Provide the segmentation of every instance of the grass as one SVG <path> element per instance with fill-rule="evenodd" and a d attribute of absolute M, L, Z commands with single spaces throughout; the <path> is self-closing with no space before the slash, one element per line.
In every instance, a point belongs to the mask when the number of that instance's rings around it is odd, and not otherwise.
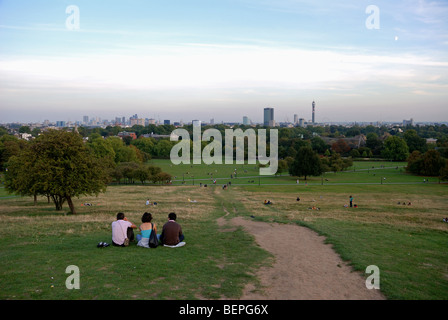
<path fill-rule="evenodd" d="M 442 222 L 442 218 L 447 216 L 446 208 L 448 204 L 446 196 L 446 185 L 432 184 L 423 185 L 407 185 L 400 187 L 390 185 L 312 186 L 305 188 L 281 186 L 270 187 L 268 186 L 239 188 L 238 192 L 234 192 L 235 201 L 240 201 L 245 205 L 248 215 L 254 215 L 257 220 L 284 223 L 295 223 L 312 229 L 324 236 L 345 261 L 349 261 L 354 269 L 363 273 L 368 265 L 378 265 L 381 273 L 381 289 L 388 299 L 431 299 L 444 300 L 448 298 L 448 254 L 446 247 L 448 236 L 448 224 Z M 358 208 L 343 207 L 349 203 L 348 196 L 353 194 Z M 270 199 L 274 205 L 268 206 L 263 204 L 264 199 Z M 301 200 L 296 202 L 297 194 Z M 407 205 L 398 204 L 405 201 Z"/>
<path fill-rule="evenodd" d="M 297 183 L 297 177 L 290 176 L 287 172 L 274 176 L 259 176 L 259 169 L 256 165 L 242 164 L 213 164 L 209 165 L 201 164 L 187 164 L 173 165 L 169 160 L 155 159 L 150 161 L 151 164 L 161 167 L 163 171 L 170 173 L 173 177 L 172 181 L 173 185 L 186 185 L 213 184 L 213 179 L 220 185 L 231 182 L 232 185 L 286 185 L 295 186 Z M 434 183 L 438 182 L 438 178 L 411 175 L 405 172 L 406 162 L 359 161 L 361 162 L 354 162 L 354 165 L 345 171 L 336 173 L 328 172 L 318 177 L 308 177 L 306 182 L 303 178 L 299 178 L 299 185 L 328 185 L 351 184 L 419 184 L 423 183 L 423 179 L 429 180 Z"/>
<path fill-rule="evenodd" d="M 246 182 L 249 176 L 258 174 L 258 168 L 234 165 L 190 166 L 171 166 L 167 160 L 152 160 L 174 175 L 189 172 L 196 177 L 209 179 L 211 172 L 222 179 L 217 186 L 202 187 L 185 177 L 188 185 L 175 184 L 168 186 L 137 185 L 110 186 L 105 194 L 74 200 L 79 215 L 67 215 L 68 208 L 59 213 L 42 197 L 34 207 L 32 198 L 10 196 L 0 187 L 0 217 L 3 223 L 0 233 L 0 299 L 155 299 L 238 299 L 246 283 L 258 284 L 254 274 L 262 266 L 272 262 L 271 256 L 255 244 L 253 237 L 239 229 L 218 226 L 217 220 L 227 212 L 247 217 L 252 216 L 261 221 L 298 224 L 312 229 L 324 236 L 344 260 L 348 260 L 356 271 L 365 272 L 367 265 L 376 265 L 380 268 L 381 291 L 390 299 L 448 299 L 448 254 L 446 247 L 448 236 L 448 224 L 442 222 L 442 218 L 448 216 L 447 184 L 422 183 L 423 178 L 409 175 L 385 163 L 355 163 L 356 169 L 341 173 L 326 173 L 323 186 L 321 177 L 310 178 L 306 184 L 301 180 L 298 186 L 295 177 L 286 176 L 260 179 L 260 185 Z M 139 224 L 142 213 L 146 211 L 153 213 L 154 221 L 160 230 L 169 212 L 175 211 L 185 232 L 187 245 L 178 249 L 165 248 L 149 249 L 140 248 L 133 244 L 127 248 L 110 247 L 102 249 L 95 248 L 99 241 L 111 242 L 110 225 L 118 211 L 123 211 L 132 222 Z M 76 264 L 80 269 L 81 290 L 67 290 L 65 267 Z M 232 185 L 226 190 L 221 189 L 221 183 L 226 183 L 235 169 L 248 177 L 232 179 Z M 349 195 L 353 195 L 358 208 L 347 208 Z M 157 202 L 157 206 L 144 206 L 147 198 Z M 266 198 L 274 202 L 268 207 L 262 203 Z M 387 178 L 382 185 L 378 178 L 383 176 Z M 94 206 L 81 206 L 88 201 Z M 188 202 L 189 198 L 198 202 Z"/>
<path fill-rule="evenodd" d="M 213 197 L 211 188 L 205 192 L 190 188 L 150 187 L 120 187 L 109 187 L 107 192 L 96 198 L 83 198 L 76 202 L 80 214 L 75 216 L 53 211 L 52 205 L 41 199 L 37 207 L 29 206 L 30 198 L 7 199 L 0 202 L 2 221 L 7 227 L 2 229 L 0 236 L 2 243 L 0 250 L 0 299 L 211 299 L 239 297 L 245 284 L 249 282 L 257 283 L 254 273 L 257 268 L 267 263 L 269 255 L 255 245 L 251 236 L 239 230 L 231 232 L 222 232 L 216 223 L 216 219 L 224 214 L 220 202 Z M 164 248 L 146 249 L 138 247 L 134 244 L 127 248 L 110 247 L 101 249 L 96 248 L 96 244 L 101 241 L 111 242 L 110 225 L 118 211 L 124 211 L 131 221 L 138 224 L 143 212 L 149 209 L 144 203 L 147 197 L 158 200 L 158 205 L 150 208 L 155 217 L 154 221 L 160 230 L 170 211 L 178 212 L 178 220 L 185 231 L 187 245 L 179 249 Z M 76 265 L 80 268 L 81 290 L 66 290 L 65 281 L 68 276 L 64 271 L 68 265 Z M 84 202 L 92 202 L 92 207 L 80 206 Z M 188 197 L 196 199 L 197 203 L 186 202 Z"/>

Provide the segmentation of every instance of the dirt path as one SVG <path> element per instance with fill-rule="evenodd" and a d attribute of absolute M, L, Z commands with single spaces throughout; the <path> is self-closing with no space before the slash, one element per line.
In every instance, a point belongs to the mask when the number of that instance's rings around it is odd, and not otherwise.
<path fill-rule="evenodd" d="M 352 270 L 333 250 L 330 245 L 324 243 L 324 238 L 308 228 L 292 225 L 258 222 L 240 217 L 231 218 L 228 224 L 224 218 L 217 219 L 220 226 L 226 225 L 241 226 L 255 237 L 256 242 L 264 249 L 272 253 L 275 257 L 275 261 L 272 267 L 260 269 L 257 275 L 263 287 L 262 291 L 256 290 L 253 285 L 246 286 L 241 300 L 255 300 L 259 299 L 268 300 L 322 300 L 339 299 L 343 300 L 354 299 L 358 300 L 373 299 L 384 299 L 383 295 L 377 289 L 368 290 L 365 285 L 365 278 L 359 273 Z M 229 212 L 224 209 L 227 217 Z"/>

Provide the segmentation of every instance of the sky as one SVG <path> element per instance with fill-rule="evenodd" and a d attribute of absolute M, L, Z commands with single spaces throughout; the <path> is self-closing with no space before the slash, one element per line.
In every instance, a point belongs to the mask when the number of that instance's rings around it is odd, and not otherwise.
<path fill-rule="evenodd" d="M 205 121 L 241 122 L 244 115 L 255 123 L 262 122 L 264 107 L 273 107 L 276 122 L 293 121 L 294 114 L 306 120 L 311 119 L 311 102 L 316 101 L 316 122 L 355 122 L 398 121 L 413 118 L 415 122 L 448 122 L 448 0 L 344 0 L 340 1 L 326 0 L 129 0 L 125 1 L 105 0 L 0 0 L 0 122 L 81 121 L 84 115 L 109 119 L 135 115 L 144 118 L 188 122 L 194 119 Z"/>

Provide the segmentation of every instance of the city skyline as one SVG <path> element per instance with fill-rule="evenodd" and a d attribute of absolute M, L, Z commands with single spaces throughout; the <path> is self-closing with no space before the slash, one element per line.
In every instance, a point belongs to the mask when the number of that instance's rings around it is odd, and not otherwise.
<path fill-rule="evenodd" d="M 216 124 L 214 117 L 208 120 L 190 119 L 185 120 L 181 119 L 157 119 L 141 116 L 134 114 L 128 117 L 124 116 L 116 117 L 109 119 L 98 117 L 91 117 L 87 115 L 82 116 L 82 120 L 61 120 L 51 121 L 47 119 L 42 122 L 0 122 L 0 125 L 11 125 L 15 126 L 20 125 L 29 125 L 33 127 L 57 127 L 61 128 L 79 126 L 97 126 L 101 127 L 112 126 L 131 127 L 135 125 L 145 126 L 152 125 L 172 125 L 176 126 L 191 125 L 195 126 L 208 125 L 217 125 L 222 124 L 229 125 L 238 124 L 254 126 L 257 125 L 272 127 L 284 127 L 297 126 L 301 127 L 312 126 L 324 126 L 336 124 L 343 125 L 359 125 L 363 126 L 370 125 L 378 126 L 385 125 L 399 125 L 406 126 L 435 124 L 437 125 L 448 124 L 446 121 L 433 121 L 429 122 L 421 121 L 416 121 L 412 118 L 399 121 L 378 121 L 374 122 L 356 121 L 324 122 L 318 122 L 313 120 L 315 113 L 315 102 L 313 101 L 312 119 L 299 118 L 297 114 L 293 114 L 293 120 L 281 121 L 276 121 L 274 115 L 274 108 L 263 108 L 263 122 L 257 122 L 253 121 L 248 117 L 243 115 L 242 120 L 224 121 L 218 121 Z"/>
<path fill-rule="evenodd" d="M 0 3 L 0 122 L 78 121 L 85 115 L 110 119 L 137 113 L 147 118 L 190 121 L 196 119 L 235 122 L 246 116 L 255 123 L 263 123 L 263 108 L 275 107 L 275 122 L 292 122 L 294 114 L 307 121 L 311 119 L 311 101 L 316 101 L 316 122 L 387 122 L 413 118 L 421 122 L 448 121 L 448 59 L 446 55 L 448 47 L 448 3 L 441 1 L 412 0 L 359 2 L 345 0 L 341 1 L 279 0 L 233 0 L 214 2 L 202 0 L 161 2 L 157 1 L 108 1 L 107 5 L 97 1 L 15 1 L 5 0 Z"/>

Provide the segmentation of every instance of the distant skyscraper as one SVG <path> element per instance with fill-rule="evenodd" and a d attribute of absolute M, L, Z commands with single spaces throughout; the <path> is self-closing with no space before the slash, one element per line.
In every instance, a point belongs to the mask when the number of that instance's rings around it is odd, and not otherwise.
<path fill-rule="evenodd" d="M 294 124 L 297 124 L 298 122 L 298 115 L 296 114 L 294 114 Z"/>
<path fill-rule="evenodd" d="M 312 122 L 314 125 L 315 121 L 315 103 L 313 100 L 312 105 Z"/>
<path fill-rule="evenodd" d="M 141 118 L 132 118 L 131 116 L 130 120 L 130 124 L 131 126 L 138 125 L 145 126 L 145 119 Z"/>
<path fill-rule="evenodd" d="M 243 116 L 243 125 L 249 125 L 249 118 L 247 116 Z"/>
<path fill-rule="evenodd" d="M 83 116 L 83 122 L 84 124 L 88 124 L 89 120 L 89 116 Z"/>
<path fill-rule="evenodd" d="M 273 124 L 274 122 L 274 108 L 264 108 L 264 123 L 263 121 L 264 126 L 269 126 Z"/>
<path fill-rule="evenodd" d="M 170 125 L 170 120 L 164 120 L 164 125 Z"/>

